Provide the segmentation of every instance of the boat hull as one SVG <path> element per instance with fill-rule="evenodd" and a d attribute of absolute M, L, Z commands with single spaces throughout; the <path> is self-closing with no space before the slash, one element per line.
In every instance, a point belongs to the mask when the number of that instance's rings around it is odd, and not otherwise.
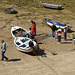
<path fill-rule="evenodd" d="M 65 28 L 64 24 L 62 24 L 53 20 L 45 18 L 45 20 L 49 26 L 52 26 L 53 24 L 53 22 L 58 29 L 59 27 L 63 29 Z M 70 27 L 72 26 L 67 26 L 68 29 L 72 28 Z"/>
<path fill-rule="evenodd" d="M 4 10 L 5 13 L 10 14 L 18 13 L 17 10 L 16 12 L 14 8 L 8 8 Z"/>
<path fill-rule="evenodd" d="M 75 46 L 75 39 L 72 40 L 72 41 Z"/>
<path fill-rule="evenodd" d="M 52 4 L 41 2 L 41 5 L 47 8 L 59 9 L 62 8 L 62 5 L 58 5 Z"/>
<path fill-rule="evenodd" d="M 24 37 L 17 37 L 14 39 L 14 43 L 16 47 L 19 51 L 25 52 L 29 52 L 33 51 L 33 49 L 34 47 L 34 50 L 37 50 L 37 43 L 36 42 L 31 40 L 31 39 Z M 31 47 L 30 48 L 29 42 L 33 42 L 33 48 Z"/>
<path fill-rule="evenodd" d="M 71 34 L 73 35 L 71 36 L 73 44 L 75 44 L 75 32 Z"/>
<path fill-rule="evenodd" d="M 23 32 L 27 33 L 27 30 L 21 27 L 13 25 L 11 28 L 11 33 L 13 37 L 13 38 L 17 37 L 21 37 L 20 36 L 19 32 L 21 28 L 23 31 Z"/>

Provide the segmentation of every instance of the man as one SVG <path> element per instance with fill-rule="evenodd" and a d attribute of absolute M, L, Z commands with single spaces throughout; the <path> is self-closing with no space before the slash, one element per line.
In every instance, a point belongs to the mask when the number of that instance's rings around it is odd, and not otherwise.
<path fill-rule="evenodd" d="M 34 39 L 34 35 L 32 34 L 31 27 L 30 27 L 28 32 L 27 32 L 29 36 L 29 38 Z"/>
<path fill-rule="evenodd" d="M 32 34 L 35 35 L 36 35 L 36 23 L 35 22 L 31 20 L 32 26 Z"/>
<path fill-rule="evenodd" d="M 66 42 L 67 38 L 67 27 L 65 23 L 64 25 L 64 39 Z"/>
<path fill-rule="evenodd" d="M 1 60 L 3 61 L 5 57 L 6 61 L 9 59 L 4 55 L 6 51 L 6 44 L 3 39 L 2 41 L 1 39 L 2 47 L 1 45 L 2 53 L 2 59 Z"/>
<path fill-rule="evenodd" d="M 51 28 L 52 28 L 52 36 L 55 40 L 55 35 L 56 25 L 55 27 L 54 22 Z"/>
<path fill-rule="evenodd" d="M 30 27 L 28 32 L 27 32 L 29 35 L 29 39 L 32 35 L 31 27 Z"/>
<path fill-rule="evenodd" d="M 61 44 L 61 39 L 62 31 L 60 27 L 59 28 L 57 31 L 58 43 L 59 44 Z"/>

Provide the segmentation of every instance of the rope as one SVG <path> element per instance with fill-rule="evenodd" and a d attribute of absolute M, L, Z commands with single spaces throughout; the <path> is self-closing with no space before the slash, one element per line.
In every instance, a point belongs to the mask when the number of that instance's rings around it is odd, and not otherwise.
<path fill-rule="evenodd" d="M 50 66 L 46 64 L 46 63 L 41 60 L 40 59 L 37 55 L 38 60 L 51 69 L 57 74 L 55 75 L 60 75 L 54 70 L 56 69 L 54 69 Z"/>
<path fill-rule="evenodd" d="M 16 15 L 10 19 L 4 26 L 0 28 L 1 29 L 5 28 L 16 16 Z"/>
<path fill-rule="evenodd" d="M 8 25 L 12 20 L 11 18 L 4 26 L 0 28 L 1 29 L 5 28 L 7 24 Z"/>

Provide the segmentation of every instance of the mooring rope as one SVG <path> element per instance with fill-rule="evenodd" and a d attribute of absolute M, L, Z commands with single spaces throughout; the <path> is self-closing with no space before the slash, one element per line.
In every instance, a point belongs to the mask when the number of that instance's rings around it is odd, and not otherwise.
<path fill-rule="evenodd" d="M 37 55 L 36 57 L 38 58 L 38 60 L 51 69 L 57 74 L 55 75 L 60 75 L 54 70 L 56 69 L 54 69 L 50 66 L 46 64 L 46 63 L 41 60 L 40 59 Z"/>

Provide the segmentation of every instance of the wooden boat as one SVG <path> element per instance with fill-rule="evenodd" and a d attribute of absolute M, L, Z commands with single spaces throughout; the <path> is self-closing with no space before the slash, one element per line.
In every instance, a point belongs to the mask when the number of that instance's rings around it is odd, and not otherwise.
<path fill-rule="evenodd" d="M 57 9 L 61 9 L 62 7 L 62 5 L 50 4 L 51 3 L 40 2 L 42 6 L 49 8 Z"/>
<path fill-rule="evenodd" d="M 75 33 L 72 33 L 71 39 L 72 37 L 72 41 L 75 45 Z"/>
<path fill-rule="evenodd" d="M 17 37 L 14 39 L 14 43 L 17 49 L 24 52 L 30 52 L 34 50 L 32 49 L 37 50 L 38 48 L 38 44 L 34 41 L 32 41 L 32 39 L 25 37 Z"/>
<path fill-rule="evenodd" d="M 59 27 L 63 29 L 65 28 L 64 24 L 62 24 L 53 20 L 45 18 L 45 20 L 49 26 L 52 26 L 53 24 L 53 22 L 58 29 Z M 65 26 L 69 29 L 71 29 L 71 26 Z"/>
<path fill-rule="evenodd" d="M 72 41 L 74 44 L 75 46 L 75 39 L 72 40 Z"/>
<path fill-rule="evenodd" d="M 20 30 L 21 30 L 23 35 L 23 33 L 26 34 L 27 34 L 27 30 L 23 28 L 18 26 L 12 25 L 11 29 L 11 33 L 14 39 L 14 43 L 17 49 L 24 52 L 30 52 L 34 50 L 37 50 L 39 47 L 37 43 L 31 39 L 26 37 L 26 36 L 21 37 Z"/>
<path fill-rule="evenodd" d="M 11 33 L 14 38 L 17 37 L 21 37 L 20 30 L 22 31 L 22 35 L 23 33 L 26 34 L 27 34 L 27 30 L 23 28 L 18 26 L 12 25 L 11 28 Z"/>
<path fill-rule="evenodd" d="M 4 10 L 5 13 L 10 14 L 18 13 L 19 12 L 15 11 L 15 8 L 8 8 Z"/>

